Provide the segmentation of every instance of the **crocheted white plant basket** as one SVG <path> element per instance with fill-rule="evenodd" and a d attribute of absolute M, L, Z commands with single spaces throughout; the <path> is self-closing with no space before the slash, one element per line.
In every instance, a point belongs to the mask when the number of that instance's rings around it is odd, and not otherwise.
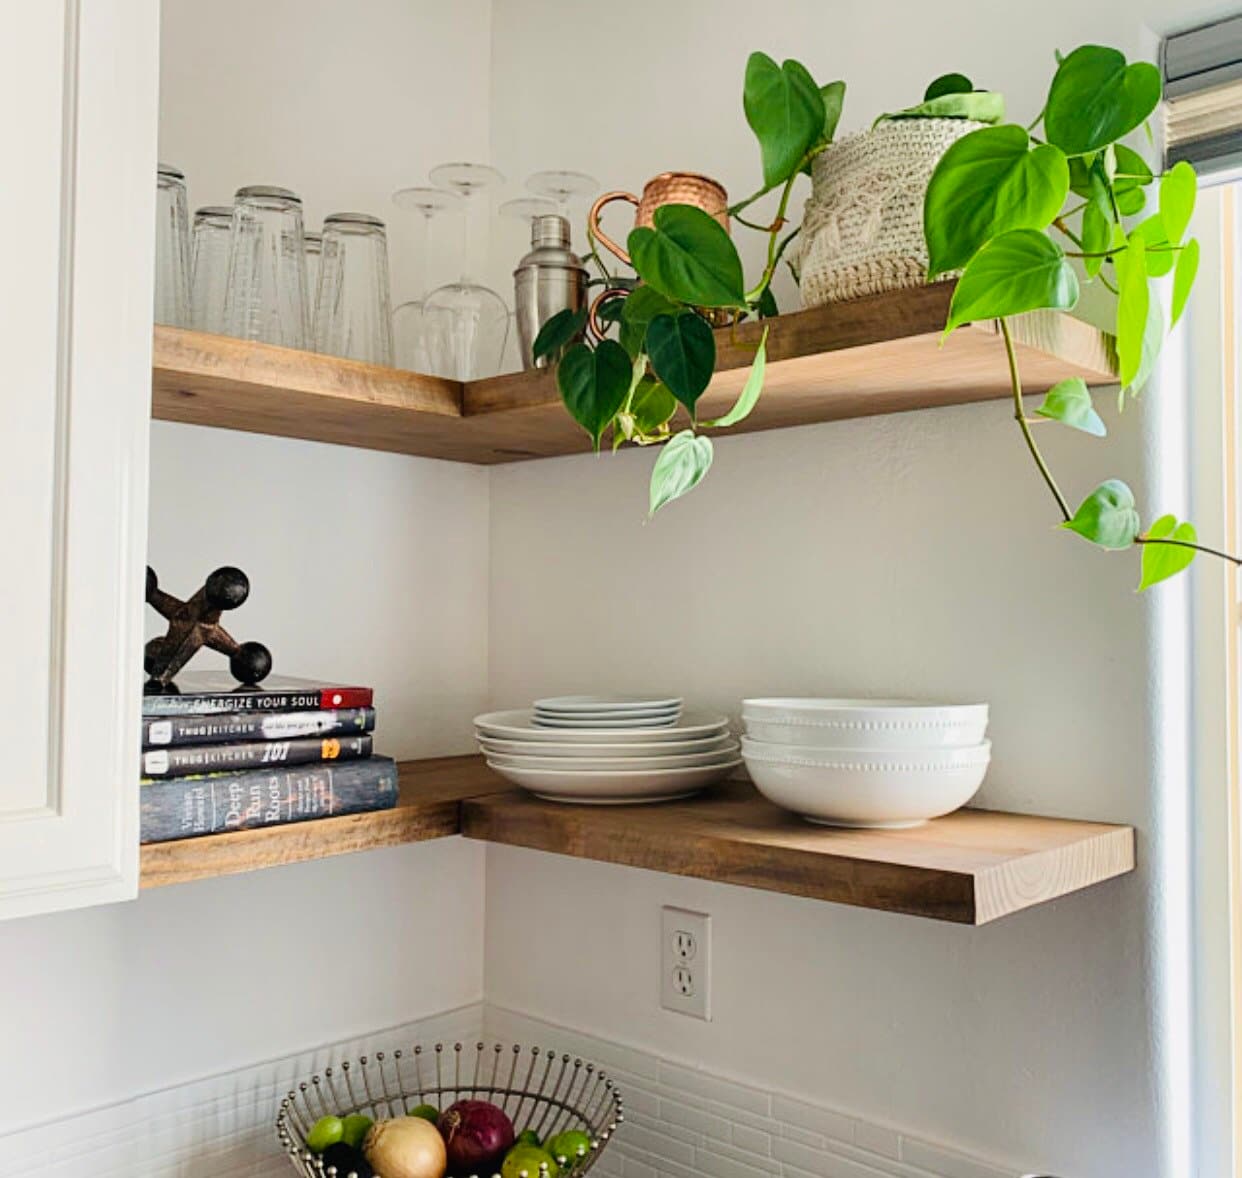
<path fill-rule="evenodd" d="M 854 134 L 830 146 L 812 161 L 812 192 L 806 203 L 798 246 L 798 270 L 803 305 L 809 307 L 926 283 L 928 257 L 923 230 L 923 204 L 927 185 L 940 157 L 958 139 L 985 124 L 961 119 L 904 119 L 883 121 L 871 130 Z"/>

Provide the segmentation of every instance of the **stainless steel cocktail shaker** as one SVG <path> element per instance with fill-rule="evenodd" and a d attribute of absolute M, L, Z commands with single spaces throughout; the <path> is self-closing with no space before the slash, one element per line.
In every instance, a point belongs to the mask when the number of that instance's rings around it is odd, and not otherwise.
<path fill-rule="evenodd" d="M 532 357 L 532 348 L 541 326 L 562 309 L 581 310 L 586 304 L 588 274 L 580 259 L 570 250 L 570 226 L 567 218 L 553 214 L 535 217 L 532 222 L 532 247 L 514 270 L 516 319 L 522 362 L 525 369 L 547 366 L 548 357 L 536 361 Z"/>

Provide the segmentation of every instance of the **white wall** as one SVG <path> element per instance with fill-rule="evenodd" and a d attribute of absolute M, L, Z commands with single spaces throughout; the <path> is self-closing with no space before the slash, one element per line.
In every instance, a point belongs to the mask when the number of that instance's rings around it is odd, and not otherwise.
<path fill-rule="evenodd" d="M 1080 1176 L 1180 1174 L 1178 1044 L 1186 1025 L 1168 1017 L 1161 872 L 1182 870 L 1181 848 L 1162 846 L 1164 799 L 1183 796 L 1185 777 L 1158 778 L 1153 767 L 1160 736 L 1149 678 L 1151 601 L 1134 596 L 1137 560 L 1104 556 L 1053 530 L 1054 515 L 1003 403 L 813 427 L 721 442 L 708 483 L 649 525 L 642 522 L 651 455 L 638 453 L 497 468 L 492 503 L 491 689 L 495 706 L 517 705 L 540 693 L 607 688 L 670 691 L 734 713 L 744 695 L 906 693 L 992 702 L 995 761 L 979 801 L 987 806 L 1135 823 L 1141 863 L 1135 875 L 994 926 L 975 931 L 499 848 L 488 849 L 488 1000 L 794 1091 L 1017 1165 Z M 733 3 L 590 5 L 510 0 L 496 6 L 492 140 L 496 159 L 578 167 L 630 189 L 664 168 L 706 170 L 738 196 L 756 186 L 758 154 L 739 107 L 744 60 L 752 47 L 803 60 L 820 80 L 848 79 L 844 130 L 864 128 L 877 113 L 914 101 L 931 75 L 957 68 L 1009 94 L 1012 115 L 1027 122 L 1040 107 L 1055 50 L 1090 40 L 1150 52 L 1156 32 L 1215 15 L 1222 6 L 1053 2 L 1028 15 L 1009 5 L 978 2 L 954 6 L 783 3 L 764 10 Z M 661 902 L 705 909 L 715 917 L 714 1022 L 705 1026 L 659 1011 L 655 952 Z M 1138 413 L 1119 421 L 1106 397 L 1109 443 L 1051 434 L 1044 441 L 1071 497 L 1081 497 L 1105 475 L 1126 476 L 1142 497 L 1148 461 Z M 563 970 L 522 949 L 522 930 L 537 911 L 542 928 L 576 931 L 590 947 Z M 616 92 L 601 102 L 580 101 L 602 75 Z M 535 54 L 559 62 L 556 70 L 530 69 Z"/>
<path fill-rule="evenodd" d="M 482 848 L 451 840 L 154 891 L 127 905 L 0 925 L 0 1056 L 11 1063 L 0 1080 L 0 1132 L 480 1000 L 482 992 Z M 169 591 L 187 595 L 213 567 L 235 562 L 252 578 L 252 599 L 227 622 L 238 636 L 268 643 L 280 671 L 373 683 L 380 717 L 376 750 L 402 757 L 469 751 L 469 720 L 486 698 L 488 477 L 480 468 L 158 423 L 152 429 L 150 560 Z M 430 163 L 487 153 L 488 3 L 321 3 L 165 0 L 160 156 L 186 169 L 193 205 L 226 201 L 241 183 L 280 183 L 303 193 L 312 221 L 335 209 L 373 210 L 388 218 L 391 189 L 423 180 Z M 398 294 L 414 279 L 398 213 L 393 254 Z"/>

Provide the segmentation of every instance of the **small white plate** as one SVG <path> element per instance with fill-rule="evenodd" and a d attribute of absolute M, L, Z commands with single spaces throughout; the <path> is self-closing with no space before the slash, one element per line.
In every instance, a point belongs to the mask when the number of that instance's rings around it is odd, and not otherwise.
<path fill-rule="evenodd" d="M 497 767 L 502 766 L 518 769 L 543 769 L 568 772 L 639 771 L 705 767 L 737 763 L 739 747 L 735 741 L 713 752 L 632 757 L 547 757 L 534 755 L 487 753 L 489 763 Z"/>
<path fill-rule="evenodd" d="M 680 709 L 684 701 L 679 697 L 652 699 L 628 695 L 606 696 L 578 695 L 580 696 L 550 697 L 534 701 L 535 711 L 562 713 L 584 712 L 588 713 L 644 711 L 660 711 Z"/>
<path fill-rule="evenodd" d="M 499 739 L 481 735 L 476 738 L 484 753 L 504 756 L 519 755 L 535 755 L 545 758 L 595 758 L 624 759 L 647 756 L 667 756 L 711 753 L 736 746 L 735 738 L 726 732 L 718 735 L 690 739 L 626 743 L 608 743 L 606 737 L 600 737 L 601 743 L 553 743 L 548 741 L 514 740 Z"/>
<path fill-rule="evenodd" d="M 649 719 L 666 719 L 670 717 L 677 718 L 681 713 L 681 708 L 675 708 L 648 710 L 637 710 L 625 712 L 589 712 L 561 713 L 535 708 L 534 718 L 550 721 L 583 722 L 596 721 L 625 722 Z"/>
<path fill-rule="evenodd" d="M 534 724 L 531 709 L 517 709 L 483 714 L 473 720 L 479 735 L 496 738 L 557 743 L 636 743 L 646 741 L 663 741 L 720 736 L 728 729 L 728 718 L 722 715 L 702 712 L 685 712 L 678 723 L 668 727 L 637 729 L 586 728 L 578 729 L 544 727 Z"/>
<path fill-rule="evenodd" d="M 549 718 L 537 714 L 532 717 L 532 723 L 540 728 L 570 730 L 593 729 L 599 730 L 618 729 L 653 729 L 666 728 L 676 724 L 679 718 L 679 713 L 674 712 L 658 716 L 630 718 L 599 718 L 581 719 Z"/>
<path fill-rule="evenodd" d="M 502 777 L 546 800 L 584 804 L 621 804 L 672 800 L 690 796 L 727 777 L 742 761 L 737 758 L 722 764 L 706 767 L 642 771 L 567 771 L 544 769 L 517 769 L 488 760 L 488 764 Z"/>

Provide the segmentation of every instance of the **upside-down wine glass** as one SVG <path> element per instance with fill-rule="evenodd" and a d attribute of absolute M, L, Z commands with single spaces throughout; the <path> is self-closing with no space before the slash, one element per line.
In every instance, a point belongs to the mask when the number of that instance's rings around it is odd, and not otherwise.
<path fill-rule="evenodd" d="M 472 279 L 474 265 L 472 223 L 479 193 L 503 181 L 501 173 L 490 166 L 466 163 L 438 165 L 429 175 L 433 183 L 460 194 L 464 200 L 462 277 L 457 281 L 440 287 L 427 296 L 424 306 L 435 374 L 461 380 L 473 380 L 495 375 L 500 371 L 509 323 L 509 306 L 497 292 Z"/>
<path fill-rule="evenodd" d="M 555 211 L 574 224 L 570 206 L 575 198 L 584 199 L 597 193 L 600 187 L 599 181 L 586 173 L 569 170 L 547 170 L 534 173 L 526 181 L 526 188 L 540 197 L 551 199 L 556 205 Z"/>
<path fill-rule="evenodd" d="M 426 297 L 431 288 L 431 221 L 442 213 L 460 207 L 463 199 L 458 193 L 431 187 L 407 187 L 394 192 L 392 200 L 398 208 L 417 212 L 415 272 L 419 291 L 416 297 L 397 306 L 393 312 L 393 342 L 396 366 L 402 369 L 435 375 L 430 345 L 429 317 L 426 308 Z"/>

